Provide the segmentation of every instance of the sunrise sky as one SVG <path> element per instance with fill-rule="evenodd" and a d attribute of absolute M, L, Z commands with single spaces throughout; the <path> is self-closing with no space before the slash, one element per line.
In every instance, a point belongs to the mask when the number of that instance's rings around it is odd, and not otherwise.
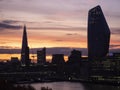
<path fill-rule="evenodd" d="M 111 31 L 111 39 L 110 44 L 112 49 L 116 48 L 120 48 L 120 0 L 0 0 L 0 49 L 15 49 L 13 48 L 21 49 L 22 35 L 24 23 L 27 27 L 28 41 L 30 48 L 49 47 L 61 47 L 80 48 L 87 48 L 87 28 L 88 10 L 98 5 L 100 5 L 104 13 L 106 19 Z"/>

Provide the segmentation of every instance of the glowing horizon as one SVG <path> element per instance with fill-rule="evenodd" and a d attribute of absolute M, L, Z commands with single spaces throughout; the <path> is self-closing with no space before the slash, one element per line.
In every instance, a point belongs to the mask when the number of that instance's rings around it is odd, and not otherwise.
<path fill-rule="evenodd" d="M 17 57 L 18 59 L 19 60 L 20 60 L 20 56 L 22 55 L 19 54 L 0 54 L 0 57 L 3 57 L 1 58 L 0 59 L 0 62 L 3 61 L 1 62 L 10 61 L 12 57 Z M 36 64 L 37 60 L 37 56 L 36 58 L 37 55 L 35 54 L 30 54 L 30 56 L 31 62 L 35 62 Z M 52 56 L 51 55 L 47 55 L 46 57 L 46 61 L 49 62 L 51 62 L 52 58 Z M 67 60 L 68 62 L 68 56 L 64 56 L 65 63 Z M 35 58 L 32 57 L 33 55 L 34 57 Z M 7 58 L 4 58 L 5 57 Z"/>

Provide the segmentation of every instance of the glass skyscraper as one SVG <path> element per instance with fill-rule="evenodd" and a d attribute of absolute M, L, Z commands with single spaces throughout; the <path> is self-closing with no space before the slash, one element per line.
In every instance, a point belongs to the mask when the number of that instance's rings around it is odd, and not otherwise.
<path fill-rule="evenodd" d="M 88 17 L 88 56 L 89 60 L 93 60 L 102 58 L 106 57 L 106 56 L 109 51 L 110 34 L 110 30 L 107 23 L 101 8 L 99 5 L 89 10 Z"/>

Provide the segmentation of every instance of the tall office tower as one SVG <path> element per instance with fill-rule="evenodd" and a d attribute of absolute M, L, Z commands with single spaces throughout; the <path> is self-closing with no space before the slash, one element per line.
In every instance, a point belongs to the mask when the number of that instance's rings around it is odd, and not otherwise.
<path fill-rule="evenodd" d="M 110 34 L 110 30 L 107 23 L 101 8 L 99 5 L 89 10 L 88 19 L 88 58 L 91 60 L 99 59 L 104 58 L 107 54 L 109 50 Z"/>
<path fill-rule="evenodd" d="M 46 48 L 44 48 L 40 51 L 37 51 L 37 63 L 40 64 L 45 64 L 46 62 Z"/>
<path fill-rule="evenodd" d="M 27 38 L 26 27 L 25 25 L 24 28 L 22 41 L 22 45 L 21 54 L 21 61 L 22 65 L 24 65 L 28 66 L 30 63 L 29 54 L 29 50 Z"/>

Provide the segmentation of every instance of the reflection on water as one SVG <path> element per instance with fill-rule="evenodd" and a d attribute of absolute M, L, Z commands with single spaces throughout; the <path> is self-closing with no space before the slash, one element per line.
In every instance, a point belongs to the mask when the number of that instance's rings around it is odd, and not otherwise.
<path fill-rule="evenodd" d="M 93 84 L 84 84 L 72 82 L 55 82 L 51 83 L 36 83 L 31 85 L 35 88 L 37 89 L 35 90 L 40 90 L 41 87 L 48 87 L 53 89 L 51 90 L 120 90 L 120 87 L 116 86 L 101 85 Z"/>
<path fill-rule="evenodd" d="M 48 87 L 53 89 L 51 90 L 79 90 L 77 89 L 81 90 L 85 90 L 83 85 L 79 83 L 63 82 L 55 82 L 51 83 L 41 83 L 33 84 L 31 85 L 37 89 L 35 90 L 40 90 L 41 87 Z"/>
<path fill-rule="evenodd" d="M 86 89 L 84 90 L 120 90 L 120 87 L 116 86 L 106 85 L 92 84 L 84 84 L 84 86 Z"/>

